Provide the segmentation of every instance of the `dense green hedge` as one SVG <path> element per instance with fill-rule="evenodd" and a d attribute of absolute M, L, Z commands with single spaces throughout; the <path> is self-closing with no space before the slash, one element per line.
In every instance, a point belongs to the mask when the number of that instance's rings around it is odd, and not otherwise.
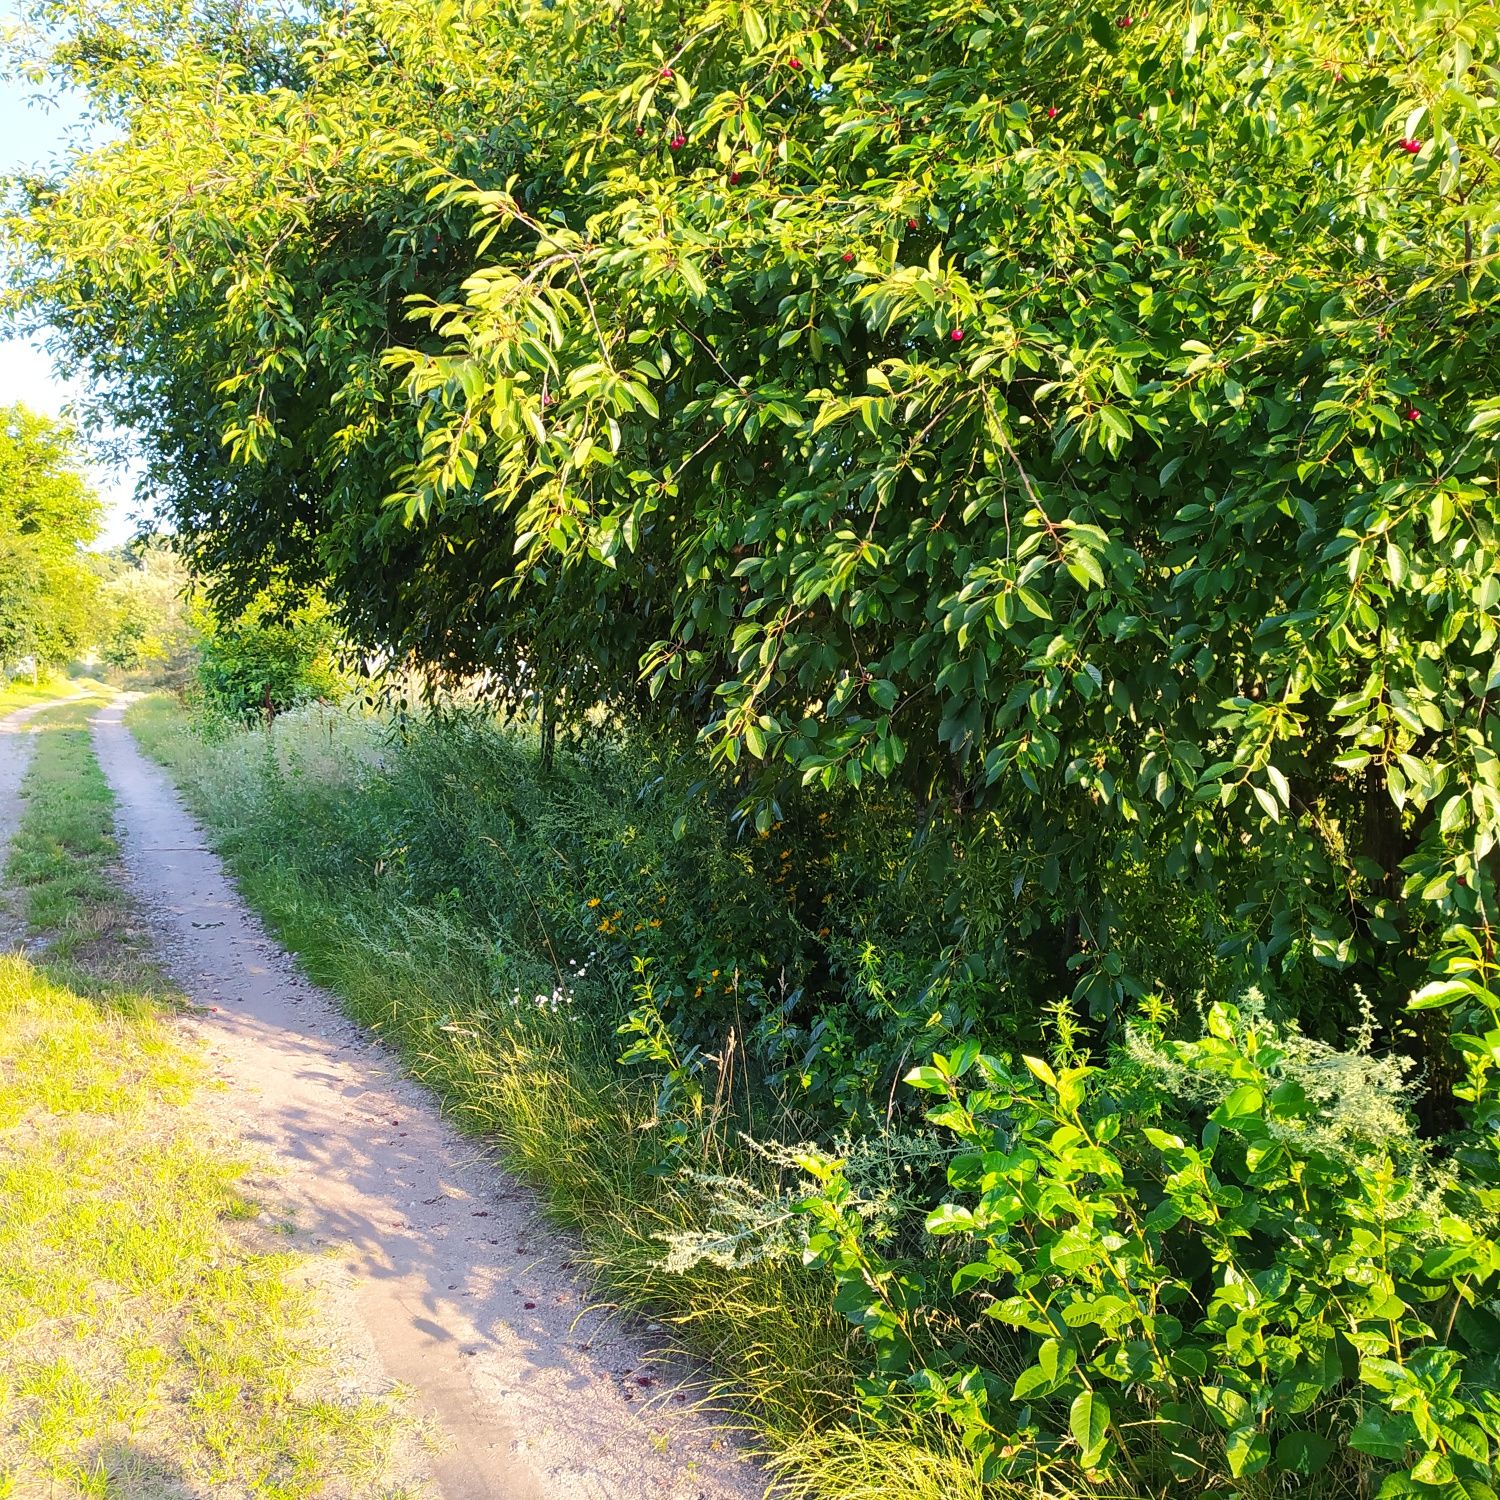
<path fill-rule="evenodd" d="M 1493 88 L 1500 20 L 1483 0 L 1122 5 L 893 0 L 812 5 L 342 2 L 296 12 L 37 0 L 39 71 L 82 90 L 116 133 L 16 204 L 14 294 L 101 383 L 112 415 L 142 432 L 181 534 L 226 590 L 252 591 L 277 571 L 328 585 L 348 631 L 366 645 L 488 675 L 496 694 L 578 714 L 602 700 L 703 732 L 765 827 L 788 783 L 892 781 L 960 817 L 986 807 L 1032 852 L 1025 879 L 1056 902 L 1080 993 L 1105 1017 L 1152 981 L 1125 949 L 1113 872 L 1146 864 L 1180 887 L 1219 891 L 1247 967 L 1349 966 L 1391 1018 L 1445 923 L 1492 914 L 1500 781 L 1495 712 L 1500 181 Z"/>

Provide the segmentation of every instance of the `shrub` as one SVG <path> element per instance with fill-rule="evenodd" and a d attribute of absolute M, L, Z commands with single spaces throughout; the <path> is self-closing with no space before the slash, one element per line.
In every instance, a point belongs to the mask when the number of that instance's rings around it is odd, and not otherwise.
<path fill-rule="evenodd" d="M 948 1193 L 925 1225 L 947 1248 L 902 1262 L 871 1241 L 856 1193 L 836 1160 L 812 1159 L 820 1188 L 808 1201 L 811 1256 L 837 1276 L 846 1313 L 870 1335 L 885 1379 L 869 1390 L 873 1412 L 915 1403 L 943 1414 L 958 1431 L 985 1479 L 1023 1480 L 1048 1493 L 1166 1494 L 1187 1483 L 1196 1494 L 1279 1495 L 1327 1482 L 1325 1471 L 1375 1471 L 1381 1496 L 1491 1496 L 1500 1419 L 1500 1255 L 1490 1237 L 1494 1204 L 1471 1173 L 1439 1158 L 1413 1131 L 1404 1068 L 1363 1051 L 1337 1052 L 1269 1019 L 1253 1005 L 1214 1004 L 1198 1040 L 1173 1042 L 1137 1032 L 1128 1048 L 1099 1068 L 1069 1055 L 1011 1063 L 970 1044 L 909 1074 L 912 1085 L 937 1097 L 927 1117 L 954 1137 Z M 1463 996 L 1484 995 L 1493 1020 L 1496 996 L 1465 978 Z"/>
<path fill-rule="evenodd" d="M 197 677 L 204 707 L 213 717 L 237 723 L 261 717 L 267 720 L 292 707 L 317 700 L 337 701 L 347 695 L 348 683 L 335 661 L 338 639 L 324 604 L 317 600 L 289 606 L 267 593 L 233 621 L 220 622 L 207 609 L 200 615 L 204 631 Z"/>

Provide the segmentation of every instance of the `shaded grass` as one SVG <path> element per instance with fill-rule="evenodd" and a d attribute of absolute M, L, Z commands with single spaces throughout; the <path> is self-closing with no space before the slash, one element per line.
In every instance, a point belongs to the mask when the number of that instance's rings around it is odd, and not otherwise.
<path fill-rule="evenodd" d="M 334 990 L 354 1017 L 396 1044 L 413 1074 L 432 1087 L 461 1125 L 499 1141 L 509 1165 L 541 1190 L 552 1217 L 580 1235 L 601 1292 L 668 1325 L 687 1348 L 711 1358 L 723 1381 L 718 1391 L 747 1413 L 776 1462 L 801 1474 L 806 1496 L 935 1499 L 978 1495 L 971 1459 L 919 1422 L 883 1439 L 902 1462 L 886 1463 L 866 1440 L 854 1389 L 866 1363 L 824 1277 L 785 1257 L 729 1267 L 701 1261 L 683 1272 L 665 1269 L 665 1237 L 679 1230 L 706 1228 L 706 1195 L 693 1173 L 662 1170 L 660 1143 L 647 1132 L 655 1112 L 654 1091 L 618 1068 L 617 1001 L 593 976 L 575 986 L 576 1005 L 556 1010 L 528 1003 L 559 981 L 549 954 L 496 951 L 496 940 L 453 898 L 417 904 L 381 872 L 392 829 L 359 826 L 360 770 L 380 757 L 370 725 L 283 721 L 271 737 L 260 731 L 210 744 L 195 736 L 181 711 L 167 699 L 134 704 L 126 719 L 145 749 L 167 766 L 235 871 L 242 891 L 314 978 Z M 726 1140 L 709 1166 L 715 1173 L 755 1175 L 756 1163 Z M 352 750 L 342 763 L 332 742 L 347 732 Z"/>
<path fill-rule="evenodd" d="M 129 905 L 108 871 L 118 852 L 113 833 L 113 801 L 90 747 L 87 719 L 101 706 L 98 699 L 88 698 L 49 710 L 35 721 L 37 748 L 22 793 L 28 807 L 12 842 L 6 878 L 19 891 L 22 914 L 30 930 L 44 935 L 50 965 L 67 969 L 70 980 L 86 987 L 118 977 L 123 980 L 148 963 L 141 935 L 132 925 Z"/>
<path fill-rule="evenodd" d="M 45 714 L 8 875 L 21 887 L 28 923 L 50 940 L 44 964 L 0 955 L 0 1496 L 264 1497 L 268 1500 L 396 1495 L 387 1475 L 404 1425 L 391 1398 L 344 1395 L 321 1330 L 305 1258 L 260 1247 L 259 1210 L 240 1187 L 245 1166 L 189 1106 L 203 1067 L 172 1033 L 170 1015 L 181 1006 L 153 966 L 128 902 L 113 881 L 112 802 L 89 747 L 86 719 L 95 704 L 79 704 Z"/>

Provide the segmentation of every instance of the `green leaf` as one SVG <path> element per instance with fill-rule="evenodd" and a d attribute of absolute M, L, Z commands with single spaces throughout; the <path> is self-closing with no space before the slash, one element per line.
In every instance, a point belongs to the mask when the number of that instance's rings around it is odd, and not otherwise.
<path fill-rule="evenodd" d="M 1023 1055 L 1022 1061 L 1028 1070 L 1040 1081 L 1050 1089 L 1056 1092 L 1058 1085 L 1057 1077 L 1051 1067 L 1044 1060 L 1028 1055 Z"/>
<path fill-rule="evenodd" d="M 1462 999 L 1476 996 L 1480 993 L 1477 987 L 1467 980 L 1433 980 L 1414 992 L 1407 1003 L 1407 1008 L 1413 1010 L 1445 1008 Z"/>
<path fill-rule="evenodd" d="M 1249 1403 L 1240 1392 L 1225 1386 L 1203 1386 L 1200 1392 L 1212 1415 L 1227 1430 L 1236 1430 L 1249 1425 L 1250 1411 Z"/>
<path fill-rule="evenodd" d="M 1121 1298 L 1113 1295 L 1079 1299 L 1069 1304 L 1062 1313 L 1063 1321 L 1067 1326 L 1077 1328 L 1099 1325 L 1106 1326 L 1129 1312 L 1129 1305 Z"/>
<path fill-rule="evenodd" d="M 1284 1472 L 1310 1476 L 1322 1470 L 1336 1451 L 1334 1444 L 1322 1434 L 1305 1430 L 1293 1430 L 1278 1440 L 1275 1453 L 1276 1463 Z"/>
<path fill-rule="evenodd" d="M 1270 1444 L 1266 1434 L 1251 1426 L 1241 1426 L 1233 1429 L 1227 1434 L 1225 1452 L 1231 1474 L 1236 1478 L 1243 1478 L 1257 1473 L 1270 1462 Z"/>
<path fill-rule="evenodd" d="M 1356 1450 L 1385 1461 L 1398 1462 L 1405 1456 L 1414 1435 L 1408 1422 L 1373 1407 L 1367 1407 L 1350 1434 L 1349 1443 Z"/>
<path fill-rule="evenodd" d="M 1102 1458 L 1111 1419 L 1110 1405 L 1101 1393 L 1086 1390 L 1075 1397 L 1070 1407 L 1068 1429 L 1081 1450 L 1080 1463 L 1086 1469 L 1096 1467 Z"/>
<path fill-rule="evenodd" d="M 970 1210 L 951 1204 L 942 1204 L 930 1211 L 924 1223 L 928 1233 L 937 1236 L 956 1233 L 973 1233 L 975 1229 L 974 1215 Z"/>

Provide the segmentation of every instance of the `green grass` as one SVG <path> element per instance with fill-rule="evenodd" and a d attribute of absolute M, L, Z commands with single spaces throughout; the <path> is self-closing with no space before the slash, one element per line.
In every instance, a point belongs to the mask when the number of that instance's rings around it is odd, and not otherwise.
<path fill-rule="evenodd" d="M 127 967 L 142 962 L 139 935 L 132 930 L 128 906 L 108 872 L 115 854 L 112 798 L 91 751 L 86 719 L 100 707 L 99 699 L 87 698 L 45 712 L 37 722 L 37 750 L 23 790 L 28 809 L 12 841 L 7 879 L 19 892 L 22 911 L 29 929 L 44 934 L 51 965 L 71 967 L 74 978 L 86 984 L 95 978 L 108 979 L 103 970 L 118 961 Z"/>
<path fill-rule="evenodd" d="M 183 1002 L 165 986 L 113 875 L 112 799 L 89 749 L 86 702 L 45 714 L 8 875 L 19 886 L 29 926 L 47 941 L 42 961 L 0 955 L 0 1496 L 119 1497 L 160 1500 L 197 1494 L 287 1500 L 318 1496 L 373 1497 L 400 1493 L 387 1476 L 409 1427 L 394 1397 L 341 1396 L 308 1259 L 274 1247 L 278 1235 L 240 1185 L 247 1165 L 194 1106 L 204 1068 L 171 1025 Z"/>
<path fill-rule="evenodd" d="M 8 680 L 0 678 L 0 716 L 18 709 L 65 696 L 71 687 L 66 680 L 49 675 L 42 676 L 34 685 L 29 677 L 20 677 Z"/>
<path fill-rule="evenodd" d="M 97 690 L 100 684 L 89 678 L 74 678 L 52 674 L 40 676 L 36 685 L 27 677 L 5 680 L 0 678 L 0 717 L 18 709 L 67 697 L 75 692 Z"/>
<path fill-rule="evenodd" d="M 510 1167 L 539 1188 L 553 1218 L 580 1235 L 601 1295 L 663 1321 L 687 1347 L 710 1358 L 721 1380 L 720 1395 L 753 1426 L 795 1494 L 825 1500 L 974 1500 L 982 1494 L 971 1458 L 922 1418 L 873 1433 L 861 1420 L 854 1385 L 869 1359 L 833 1305 L 830 1284 L 791 1257 L 727 1267 L 701 1262 L 684 1272 L 666 1269 L 666 1236 L 707 1227 L 707 1193 L 693 1172 L 662 1173 L 659 1144 L 646 1128 L 654 1113 L 654 1092 L 619 1066 L 611 996 L 593 980 L 575 985 L 576 1005 L 556 1012 L 527 1005 L 525 997 L 551 989 L 556 971 L 547 952 L 504 950 L 454 893 L 426 901 L 409 900 L 404 880 L 389 876 L 393 831 L 367 803 L 360 770 L 381 760 L 379 731 L 359 718 L 287 717 L 275 729 L 204 741 L 172 701 L 157 697 L 132 705 L 126 720 L 146 750 L 166 765 L 234 868 L 242 891 L 314 978 L 338 993 L 350 1014 L 397 1045 L 412 1073 L 434 1089 L 456 1121 L 500 1144 Z M 764 1181 L 755 1159 L 728 1137 L 708 1168 Z M 515 901 L 526 903 L 518 874 Z"/>

